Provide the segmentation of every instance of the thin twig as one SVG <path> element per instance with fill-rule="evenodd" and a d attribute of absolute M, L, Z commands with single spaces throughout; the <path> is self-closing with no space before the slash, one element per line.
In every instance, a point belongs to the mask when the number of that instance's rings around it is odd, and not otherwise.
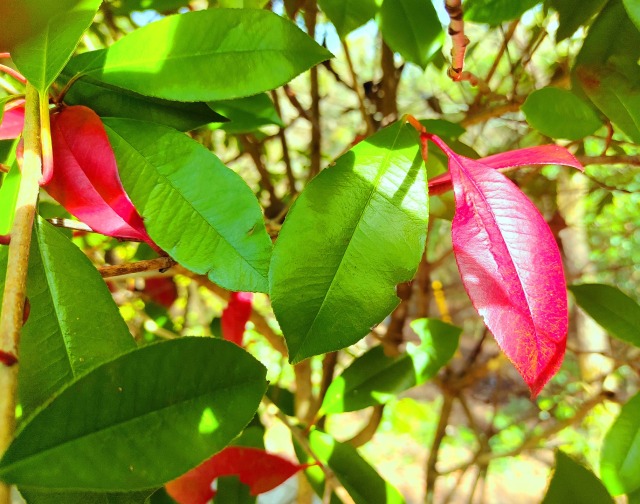
<path fill-rule="evenodd" d="M 352 83 L 351 88 L 356 94 L 358 99 L 359 107 L 362 117 L 366 125 L 366 131 L 368 136 L 374 133 L 375 129 L 371 118 L 367 111 L 362 88 L 358 82 L 357 76 L 346 39 L 341 39 L 342 44 L 351 78 Z"/>
<path fill-rule="evenodd" d="M 295 93 L 288 83 L 283 86 L 283 90 L 288 99 L 291 104 L 297 111 L 300 116 L 308 121 L 311 121 L 309 114 L 304 108 L 299 101 Z"/>
<path fill-rule="evenodd" d="M 451 414 L 454 396 L 451 392 L 445 389 L 443 395 L 443 402 L 438 423 L 432 444 L 430 450 L 426 466 L 426 485 L 425 500 L 426 504 L 433 504 L 435 495 L 435 483 L 439 473 L 436 466 L 438 458 L 438 453 L 446 432 L 446 428 Z"/>
<path fill-rule="evenodd" d="M 278 132 L 278 136 L 280 140 L 282 149 L 282 157 L 285 165 L 285 169 L 289 186 L 290 193 L 293 197 L 297 194 L 296 181 L 293 171 L 285 129 L 286 128 L 279 128 Z M 275 109 L 279 117 L 282 116 L 279 98 L 276 90 L 273 90 L 271 94 Z"/>
<path fill-rule="evenodd" d="M 14 69 L 5 65 L 1 64 L 0 65 L 0 71 L 8 75 L 9 75 L 18 81 L 24 84 L 26 83 L 26 79 L 21 73 Z"/>
<path fill-rule="evenodd" d="M 128 263 L 117 265 L 109 265 L 98 267 L 99 272 L 103 278 L 122 277 L 120 276 L 149 271 L 158 271 L 163 272 L 177 264 L 176 261 L 169 257 L 159 257 L 154 259 L 138 261 L 133 263 Z"/>
<path fill-rule="evenodd" d="M 17 198 L 15 216 L 11 231 L 11 241 L 9 247 L 5 287 L 0 318 L 0 355 L 13 357 L 17 364 L 20 334 L 23 323 L 23 313 L 26 296 L 26 281 L 33 223 L 35 214 L 39 189 L 38 182 L 42 174 L 40 128 L 40 100 L 47 97 L 41 97 L 35 88 L 27 83 L 24 137 L 24 150 L 21 181 Z M 12 441 L 15 426 L 15 415 L 18 367 L 4 359 L 0 366 L 0 457 Z M 11 498 L 9 485 L 0 482 L 0 504 L 10 504 Z"/>
<path fill-rule="evenodd" d="M 310 166 L 308 179 L 312 178 L 319 173 L 321 162 L 321 129 L 320 98 L 318 72 L 318 66 L 313 66 L 310 70 L 310 85 L 311 103 L 310 118 L 312 129 L 311 133 L 310 152 Z M 315 0 L 307 0 L 304 18 L 308 35 L 313 39 L 315 35 L 318 8 Z"/>

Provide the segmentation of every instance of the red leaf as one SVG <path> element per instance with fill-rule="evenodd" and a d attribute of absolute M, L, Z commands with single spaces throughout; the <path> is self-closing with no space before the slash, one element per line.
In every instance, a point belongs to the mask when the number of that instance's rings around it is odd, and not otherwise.
<path fill-rule="evenodd" d="M 84 222 L 95 231 L 108 236 L 145 241 L 157 248 L 146 232 L 143 222 L 123 188 L 117 170 L 116 160 L 99 116 L 89 108 L 82 106 L 70 106 L 51 116 L 51 131 L 53 151 L 53 176 L 44 186 L 48 193 L 67 209 L 73 215 Z"/>
<path fill-rule="evenodd" d="M 22 132 L 24 124 L 25 108 L 25 99 L 19 99 L 9 102 L 5 107 L 4 113 L 0 127 L 0 140 L 14 139 L 20 136 Z"/>
<path fill-rule="evenodd" d="M 232 446 L 226 448 L 189 472 L 165 485 L 167 493 L 180 504 L 204 504 L 216 494 L 211 488 L 212 481 L 219 477 L 236 475 L 242 483 L 249 486 L 252 495 L 257 495 L 273 489 L 307 466 L 293 463 L 279 456 L 271 454 L 257 448 L 236 447 Z"/>
<path fill-rule="evenodd" d="M 486 157 L 477 161 L 492 168 L 502 170 L 524 166 L 539 165 L 560 165 L 572 167 L 584 172 L 584 169 L 578 160 L 565 148 L 552 144 L 510 151 Z M 438 195 L 452 189 L 450 173 L 445 173 L 432 178 L 429 182 L 429 195 Z"/>
<path fill-rule="evenodd" d="M 227 306 L 223 312 L 221 322 L 223 338 L 236 344 L 242 347 L 243 338 L 245 327 L 251 315 L 252 307 L 253 294 L 249 292 L 232 292 Z"/>
<path fill-rule="evenodd" d="M 454 190 L 456 211 L 452 226 L 453 249 L 464 286 L 474 306 L 506 355 L 514 364 L 535 397 L 560 367 L 565 351 L 568 320 L 566 288 L 560 253 L 551 231 L 541 214 L 516 185 L 493 168 L 510 166 L 514 164 L 564 164 L 576 165 L 563 149 L 554 154 L 552 149 L 529 149 L 491 156 L 487 165 L 484 160 L 475 161 L 455 154 L 440 138 L 429 136 L 449 157 L 449 170 Z"/>
<path fill-rule="evenodd" d="M 145 284 L 144 291 L 152 300 L 166 308 L 170 308 L 176 300 L 178 296 L 177 287 L 172 277 L 156 277 L 154 278 L 145 278 Z"/>

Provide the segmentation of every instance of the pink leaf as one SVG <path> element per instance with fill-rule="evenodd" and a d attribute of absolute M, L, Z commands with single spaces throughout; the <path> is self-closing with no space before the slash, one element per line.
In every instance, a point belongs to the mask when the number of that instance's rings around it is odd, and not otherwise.
<path fill-rule="evenodd" d="M 495 169 L 505 170 L 523 166 L 538 165 L 542 166 L 547 165 L 560 165 L 572 167 L 584 172 L 584 169 L 580 163 L 566 148 L 552 144 L 510 151 L 482 158 L 478 162 Z M 429 182 L 429 195 L 437 195 L 446 192 L 452 188 L 451 183 L 451 177 L 450 173 L 445 173 L 432 178 Z"/>
<path fill-rule="evenodd" d="M 475 308 L 482 317 L 503 351 L 521 373 L 534 398 L 560 367 L 565 351 L 568 322 L 566 287 L 560 254 L 553 236 L 542 215 L 517 186 L 494 168 L 518 164 L 562 164 L 577 165 L 561 149 L 554 158 L 553 149 L 529 149 L 491 156 L 487 165 L 483 160 L 476 161 L 456 154 L 437 137 L 428 135 L 449 157 L 449 170 L 454 190 L 456 211 L 452 226 L 453 249 L 464 286 Z M 532 156 L 529 160 L 522 157 L 525 152 Z"/>
<path fill-rule="evenodd" d="M 221 322 L 223 338 L 236 344 L 242 347 L 243 338 L 245 327 L 251 315 L 252 307 L 253 294 L 248 292 L 232 292 L 228 305 L 223 312 Z"/>
<path fill-rule="evenodd" d="M 235 475 L 244 484 L 250 487 L 251 495 L 257 495 L 273 489 L 307 466 L 293 463 L 279 456 L 268 453 L 261 449 L 231 446 L 226 448 L 199 466 L 165 485 L 167 493 L 180 504 L 204 504 L 216 494 L 211 488 L 212 481 L 219 477 Z"/>
<path fill-rule="evenodd" d="M 172 277 L 154 277 L 145 279 L 144 293 L 155 302 L 168 309 L 171 307 L 178 297 L 178 292 L 177 287 Z"/>
<path fill-rule="evenodd" d="M 67 209 L 72 214 L 85 223 L 95 231 L 108 236 L 144 241 L 158 249 L 146 232 L 142 219 L 135 209 L 121 184 L 114 155 L 107 136 L 99 116 L 89 108 L 82 106 L 70 106 L 51 116 L 51 132 L 53 152 L 53 173 L 51 178 L 44 186 L 48 193 Z"/>
<path fill-rule="evenodd" d="M 22 132 L 24 124 L 25 108 L 25 99 L 19 99 L 9 102 L 5 107 L 4 113 L 0 127 L 0 140 L 14 139 L 20 136 Z"/>

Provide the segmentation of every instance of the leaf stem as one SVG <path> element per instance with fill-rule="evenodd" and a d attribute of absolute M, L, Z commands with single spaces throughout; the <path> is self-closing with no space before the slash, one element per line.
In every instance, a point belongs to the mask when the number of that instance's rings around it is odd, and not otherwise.
<path fill-rule="evenodd" d="M 24 84 L 26 83 L 26 79 L 21 73 L 14 69 L 5 65 L 1 64 L 0 65 L 0 71 L 8 75 L 9 75 L 18 81 Z"/>
<path fill-rule="evenodd" d="M 26 281 L 30 246 L 39 188 L 38 182 L 41 176 L 40 111 L 40 102 L 42 98 L 34 87 L 27 83 L 24 135 L 24 157 L 21 182 L 16 203 L 15 217 L 11 232 L 11 241 L 9 247 L 5 287 L 0 318 L 0 352 L 14 356 L 17 361 L 20 334 L 23 322 L 23 313 L 26 295 Z M 15 417 L 18 365 L 0 365 L 0 454 L 4 453 L 12 440 L 15 427 Z M 0 483 L 0 504 L 10 504 L 11 500 L 9 485 Z"/>

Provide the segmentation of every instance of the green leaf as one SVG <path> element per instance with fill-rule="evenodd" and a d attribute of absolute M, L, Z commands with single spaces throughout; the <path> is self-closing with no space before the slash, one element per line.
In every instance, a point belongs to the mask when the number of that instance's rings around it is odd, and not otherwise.
<path fill-rule="evenodd" d="M 108 84 L 92 77 L 84 76 L 73 83 L 65 96 L 65 103 L 69 105 L 86 105 L 102 117 L 120 117 L 134 119 L 143 118 L 147 121 L 163 124 L 182 131 L 187 131 L 212 122 L 226 122 L 226 119 L 212 110 L 203 102 L 188 103 L 159 99 L 146 96 Z M 58 82 L 62 88 L 96 56 L 93 52 L 79 55 L 71 59 L 63 71 Z"/>
<path fill-rule="evenodd" d="M 628 494 L 627 497 L 627 503 L 630 504 L 640 504 L 640 489 Z"/>
<path fill-rule="evenodd" d="M 32 85 L 38 89 L 41 93 L 45 93 L 72 55 L 83 33 L 90 25 L 100 5 L 103 0 L 80 0 L 69 5 L 67 9 L 61 8 L 50 18 L 40 31 L 18 45 L 11 52 L 12 58 L 16 66 Z"/>
<path fill-rule="evenodd" d="M 633 82 L 622 74 L 605 67 L 589 67 L 583 66 L 577 69 L 576 75 L 582 88 L 592 102 L 621 130 L 635 142 L 640 142 L 640 80 Z"/>
<path fill-rule="evenodd" d="M 271 246 L 259 205 L 253 193 L 240 176 L 222 164 L 218 158 L 199 143 L 168 127 L 134 120 L 107 118 L 104 123 L 117 160 L 122 182 L 135 207 L 145 220 L 145 227 L 155 242 L 180 264 L 195 272 L 208 275 L 211 280 L 229 290 L 266 292 Z"/>
<path fill-rule="evenodd" d="M 208 103 L 209 107 L 217 113 L 227 118 L 230 122 L 222 125 L 220 129 L 222 129 L 230 134 L 248 133 L 256 130 L 263 126 L 274 124 L 282 127 L 284 124 L 276 111 L 273 103 L 267 94 L 262 93 L 254 96 L 232 100 L 228 100 Z"/>
<path fill-rule="evenodd" d="M 613 504 L 613 500 L 597 477 L 589 470 L 561 451 L 556 451 L 556 467 L 548 489 L 542 504 Z"/>
<path fill-rule="evenodd" d="M 424 69 L 442 45 L 444 38 L 444 32 L 436 12 L 430 0 L 384 0 L 380 10 L 379 23 L 383 38 L 390 48 L 401 54 L 404 59 L 418 65 Z"/>
<path fill-rule="evenodd" d="M 545 87 L 530 94 L 521 108 L 529 125 L 536 129 L 544 135 L 557 139 L 579 140 L 593 133 L 601 126 L 602 122 L 590 106 L 574 94 L 569 91 L 553 87 Z"/>
<path fill-rule="evenodd" d="M 573 294 L 579 306 L 600 325 L 616 338 L 640 347 L 640 305 L 617 288 L 612 286 L 600 284 L 569 285 L 569 289 Z"/>
<path fill-rule="evenodd" d="M 0 234 L 9 234 L 13 223 L 17 199 L 21 177 L 21 172 L 17 162 L 13 161 L 10 171 L 6 174 L 2 180 L 2 184 L 0 187 Z M 17 139 L 15 143 L 17 144 Z"/>
<path fill-rule="evenodd" d="M 231 99 L 257 94 L 277 87 L 332 55 L 290 22 L 269 11 L 249 9 L 211 9 L 167 17 L 138 29 L 119 40 L 95 58 L 85 70 L 88 75 L 110 84 L 146 95 L 172 100 L 189 101 L 206 101 Z M 207 34 L 197 38 L 193 34 Z"/>
<path fill-rule="evenodd" d="M 601 449 L 600 470 L 601 477 L 608 490 L 613 495 L 620 495 L 624 493 L 632 493 L 640 490 L 640 472 L 638 468 L 640 464 L 640 394 L 635 394 L 622 408 L 619 415 L 605 436 Z"/>
<path fill-rule="evenodd" d="M 318 0 L 318 4 L 322 10 L 334 25 L 340 38 L 344 38 L 352 31 L 361 26 L 374 17 L 377 10 L 376 0 Z"/>
<path fill-rule="evenodd" d="M 549 0 L 549 4 L 559 13 L 559 26 L 556 35 L 556 43 L 561 41 L 573 35 L 579 27 L 588 24 L 592 17 L 601 10 L 604 5 L 606 4 L 607 0 Z"/>
<path fill-rule="evenodd" d="M 243 8 L 262 9 L 266 4 L 268 0 L 217 0 L 218 7 L 225 8 Z"/>
<path fill-rule="evenodd" d="M 266 369 L 248 353 L 231 343 L 219 339 L 186 337 L 147 346 L 125 354 L 91 371 L 60 392 L 49 403 L 24 422 L 0 462 L 0 476 L 5 482 L 38 489 L 89 491 L 135 491 L 157 487 L 194 467 L 228 444 L 252 418 L 266 389 Z"/>
<path fill-rule="evenodd" d="M 30 303 L 30 314 L 22 332 L 20 350 L 19 397 L 25 415 L 48 400 L 55 392 L 81 374 L 117 355 L 136 347 L 135 343 L 112 298 L 102 278 L 88 259 L 62 232 L 38 217 L 34 227 L 28 270 L 27 293 Z M 0 289 L 4 290 L 4 271 L 0 275 Z"/>
<path fill-rule="evenodd" d="M 237 476 L 225 476 L 217 478 L 217 489 L 213 504 L 251 504 L 256 502 L 256 497 L 251 495 L 249 486 L 242 483 Z"/>
<path fill-rule="evenodd" d="M 330 467 L 356 504 L 398 504 L 406 502 L 396 488 L 384 480 L 369 463 L 364 460 L 352 445 L 338 442 L 329 435 L 317 430 L 310 432 L 309 441 L 311 449 L 321 463 Z M 304 462 L 313 464 L 314 460 L 308 458 Z"/>
<path fill-rule="evenodd" d="M 503 22 L 512 20 L 518 18 L 525 12 L 539 3 L 541 0 L 467 0 L 464 4 L 464 14 L 465 20 L 480 23 L 485 23 L 495 27 Z"/>
<path fill-rule="evenodd" d="M 102 493 L 80 492 L 48 492 L 32 490 L 28 490 L 19 489 L 28 504 L 132 504 L 144 504 L 154 491 L 148 490 L 140 492 L 124 493 Z"/>
<path fill-rule="evenodd" d="M 607 67 L 620 73 L 635 82 L 640 81 L 640 68 L 637 64 L 640 54 L 640 33 L 637 28 L 629 18 L 620 0 L 610 0 L 602 10 L 593 23 L 588 32 L 587 36 L 577 57 L 572 72 L 575 79 L 575 70 L 583 66 L 603 68 Z"/>
<path fill-rule="evenodd" d="M 633 22 L 640 31 L 640 0 L 622 0 L 625 8 L 629 17 Z"/>
<path fill-rule="evenodd" d="M 424 249 L 428 216 L 427 190 L 424 165 L 417 144 L 417 133 L 412 128 L 401 123 L 395 123 L 362 142 L 337 160 L 333 166 L 321 172 L 298 197 L 287 216 L 274 249 L 270 272 L 271 299 L 274 312 L 284 333 L 291 362 L 295 363 L 314 355 L 340 349 L 357 342 L 396 307 L 399 301 L 395 293 L 395 285 L 413 278 Z"/>
<path fill-rule="evenodd" d="M 189 0 L 108 0 L 108 3 L 113 13 L 117 15 L 127 15 L 134 11 L 142 11 L 151 9 L 162 13 L 175 10 L 188 5 Z"/>
<path fill-rule="evenodd" d="M 422 345 L 418 346 L 409 343 L 405 354 L 394 357 L 385 356 L 383 346 L 376 346 L 357 359 L 337 378 L 330 385 L 320 410 L 321 414 L 337 413 L 357 410 L 378 404 L 384 404 L 402 392 L 414 386 L 419 385 L 432 378 L 446 362 L 450 361 L 458 346 L 461 329 L 434 319 L 422 319 L 413 321 L 412 328 L 420 335 Z"/>

